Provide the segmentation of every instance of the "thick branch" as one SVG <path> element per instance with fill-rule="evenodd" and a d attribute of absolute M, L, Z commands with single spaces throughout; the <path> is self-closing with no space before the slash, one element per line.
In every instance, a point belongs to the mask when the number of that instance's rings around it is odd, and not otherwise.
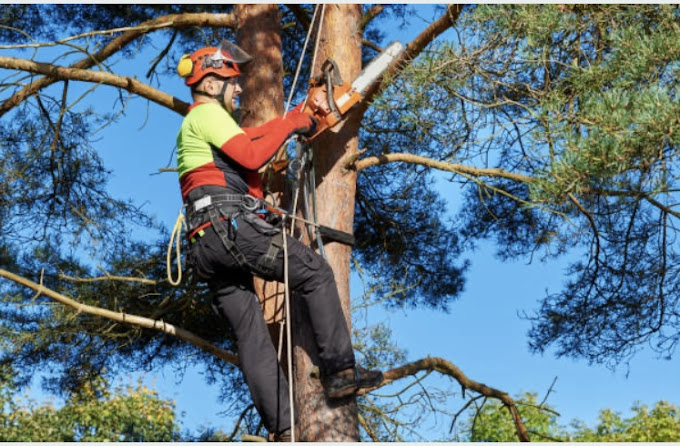
<path fill-rule="evenodd" d="M 422 156 L 405 153 L 392 153 L 378 156 L 373 156 L 362 159 L 354 163 L 354 165 L 357 171 L 373 166 L 381 165 L 393 162 L 402 162 L 421 165 L 434 168 L 439 170 L 465 174 L 477 177 L 482 177 L 486 176 L 504 178 L 523 183 L 529 183 L 536 180 L 532 177 L 514 173 L 498 168 L 477 168 L 464 165 L 438 161 Z M 351 167 L 353 162 L 351 157 L 346 164 L 347 169 Z"/>
<path fill-rule="evenodd" d="M 225 350 L 218 347 L 190 332 L 186 330 L 160 320 L 156 320 L 100 308 L 80 303 L 70 298 L 50 289 L 46 288 L 39 284 L 0 268 L 0 277 L 4 277 L 17 283 L 32 289 L 39 294 L 42 294 L 62 304 L 70 307 L 80 312 L 110 319 L 119 322 L 146 328 L 152 329 L 175 336 L 189 343 L 206 352 L 216 356 L 232 364 L 238 364 L 238 360 L 237 356 Z"/>
<path fill-rule="evenodd" d="M 70 68 L 23 59 L 0 56 L 0 68 L 15 69 L 44 75 L 53 82 L 60 80 L 76 80 L 109 85 L 122 88 L 177 112 L 183 115 L 187 113 L 189 104 L 181 100 L 130 77 L 119 76 L 108 72 L 98 71 L 76 68 Z"/>
<path fill-rule="evenodd" d="M 73 64 L 70 68 L 81 69 L 86 69 L 100 63 L 139 37 L 149 32 L 165 28 L 183 29 L 195 26 L 218 27 L 232 27 L 236 24 L 232 14 L 194 13 L 173 14 L 156 18 L 143 23 L 133 29 L 122 34 L 97 52 Z M 36 80 L 12 96 L 0 105 L 0 117 L 31 95 L 52 84 L 59 79 L 48 75 Z"/>
<path fill-rule="evenodd" d="M 517 432 L 518 438 L 522 441 L 530 441 L 528 433 L 520 417 L 514 401 L 507 393 L 470 379 L 456 366 L 452 363 L 444 359 L 435 357 L 428 357 L 385 372 L 384 375 L 385 379 L 381 387 L 389 384 L 399 379 L 414 375 L 421 371 L 436 371 L 445 375 L 450 376 L 460 383 L 463 389 L 469 389 L 485 396 L 495 398 L 501 401 L 510 412 L 513 418 Z M 365 394 L 375 389 L 363 389 L 359 394 Z"/>
<path fill-rule="evenodd" d="M 343 163 L 346 169 L 354 168 L 358 171 L 374 166 L 382 165 L 392 162 L 402 162 L 421 165 L 435 169 L 478 177 L 492 177 L 503 178 L 523 183 L 530 183 L 536 181 L 534 177 L 514 173 L 498 168 L 477 168 L 459 164 L 437 161 L 423 156 L 405 153 L 394 153 L 368 157 L 357 161 L 357 157 L 361 155 L 364 151 L 346 157 Z M 645 193 L 636 191 L 597 189 L 585 187 L 580 190 L 582 195 L 621 196 L 626 197 L 640 197 L 661 210 L 680 219 L 680 213 L 654 199 Z M 568 197 L 573 201 L 575 197 Z M 584 211 L 585 216 L 589 215 Z"/>

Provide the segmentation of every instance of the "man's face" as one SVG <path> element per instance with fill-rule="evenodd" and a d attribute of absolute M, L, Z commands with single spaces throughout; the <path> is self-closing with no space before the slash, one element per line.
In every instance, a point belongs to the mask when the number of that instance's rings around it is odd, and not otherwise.
<path fill-rule="evenodd" d="M 224 96 L 224 104 L 225 108 L 229 113 L 233 113 L 237 110 L 239 106 L 238 101 L 238 97 L 242 91 L 237 78 L 228 78 L 230 79 L 221 80 L 222 83 L 227 83 L 226 88 Z M 222 85 L 219 86 L 222 88 Z"/>
<path fill-rule="evenodd" d="M 204 91 L 212 95 L 219 95 L 224 90 L 224 103 L 222 104 L 229 113 L 235 112 L 238 108 L 238 97 L 242 91 L 237 78 L 236 77 L 224 79 L 213 76 L 210 76 L 204 79 L 203 88 Z"/>

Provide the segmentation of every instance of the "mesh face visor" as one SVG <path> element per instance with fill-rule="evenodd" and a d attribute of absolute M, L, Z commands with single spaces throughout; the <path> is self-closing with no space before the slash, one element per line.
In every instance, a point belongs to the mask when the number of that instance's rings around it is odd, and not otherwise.
<path fill-rule="evenodd" d="M 230 41 L 223 39 L 215 53 L 204 59 L 204 66 L 215 68 L 221 68 L 224 62 L 239 64 L 250 62 L 253 58 L 238 46 Z"/>

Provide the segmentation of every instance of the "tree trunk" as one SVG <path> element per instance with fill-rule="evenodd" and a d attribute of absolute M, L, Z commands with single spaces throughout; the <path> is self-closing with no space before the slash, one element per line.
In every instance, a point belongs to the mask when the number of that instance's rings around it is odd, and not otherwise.
<path fill-rule="evenodd" d="M 240 81 L 243 89 L 240 102 L 242 115 L 242 125 L 247 127 L 260 125 L 282 114 L 283 110 L 283 73 L 280 30 L 281 26 L 278 6 L 262 4 L 248 5 L 236 4 L 234 8 L 237 30 L 236 37 L 238 45 L 254 58 L 251 62 L 243 66 L 243 76 Z"/>
<path fill-rule="evenodd" d="M 277 5 L 235 5 L 234 12 L 237 22 L 237 42 L 246 51 L 255 57 L 254 61 L 245 66 L 241 102 L 243 126 L 259 125 L 283 112 L 280 18 Z M 295 396 L 296 440 L 334 442 L 359 441 L 357 408 L 354 401 L 333 405 L 325 398 L 319 378 L 312 377 L 313 366 L 319 362 L 306 308 L 293 299 L 294 380 Z M 351 233 L 353 228 L 356 171 L 348 172 L 337 162 L 346 154 L 357 152 L 358 119 L 350 119 L 320 138 L 314 147 L 317 188 L 317 213 L 321 224 Z M 321 63 L 330 57 L 336 61 L 345 81 L 351 81 L 361 70 L 361 33 L 358 27 L 361 16 L 361 5 L 326 5 L 320 44 L 314 72 L 318 74 Z M 337 243 L 330 243 L 325 246 L 328 261 L 334 272 L 343 309 L 348 323 L 350 317 L 349 274 L 350 248 Z M 265 292 L 262 296 L 265 318 L 270 324 L 278 320 L 281 301 L 275 297 L 281 294 L 274 284 L 266 286 L 259 280 L 255 285 Z M 275 184 L 272 190 L 281 190 Z"/>
<path fill-rule="evenodd" d="M 236 4 L 234 8 L 237 30 L 236 38 L 238 45 L 253 57 L 253 61 L 243 66 L 241 83 L 243 90 L 240 100 L 241 118 L 241 125 L 245 127 L 260 125 L 282 114 L 284 105 L 283 84 L 283 70 L 280 33 L 281 25 L 279 6 L 263 4 L 248 5 Z M 278 324 L 281 320 L 283 301 L 283 287 L 279 284 L 265 281 L 255 278 L 255 286 L 262 305 L 263 313 L 275 343 L 278 335 Z M 282 190 L 282 177 L 276 177 L 278 184 L 268 184 L 271 189 L 278 192 Z"/>
<path fill-rule="evenodd" d="M 318 362 L 316 348 L 304 305 L 294 301 L 293 330 L 294 338 L 296 422 L 299 441 L 323 441 L 342 442 L 359 440 L 357 408 L 354 401 L 339 405 L 328 401 L 325 397 L 319 380 L 311 377 L 313 364 Z M 356 172 L 347 172 L 338 162 L 345 154 L 356 152 L 358 144 L 357 137 L 358 122 L 350 120 L 329 131 L 315 143 L 314 152 L 317 187 L 317 208 L 319 223 L 346 232 L 353 232 Z M 361 16 L 361 5 L 332 4 L 326 5 L 320 44 L 314 72 L 318 73 L 321 65 L 328 57 L 335 60 L 345 81 L 350 81 L 361 71 L 361 33 L 358 27 Z M 350 319 L 349 272 L 351 248 L 338 243 L 330 243 L 325 246 L 328 261 L 334 272 L 342 305 L 348 324 Z"/>

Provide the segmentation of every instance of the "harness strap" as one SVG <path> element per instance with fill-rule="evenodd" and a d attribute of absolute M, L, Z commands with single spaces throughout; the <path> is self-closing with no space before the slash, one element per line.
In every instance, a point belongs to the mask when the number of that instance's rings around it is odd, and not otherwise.
<path fill-rule="evenodd" d="M 255 274 L 265 278 L 275 273 L 275 265 L 276 259 L 284 244 L 283 236 L 283 231 L 279 231 L 272 237 L 266 253 L 260 257 L 254 265 L 249 262 L 243 253 L 233 241 L 231 237 L 224 221 L 228 219 L 233 221 L 233 217 L 226 218 L 221 215 L 218 206 L 208 206 L 208 213 L 210 222 L 225 248 L 232 256 L 236 261 L 240 267 L 244 268 Z"/>
<path fill-rule="evenodd" d="M 266 253 L 258 259 L 257 266 L 265 270 L 270 273 L 274 273 L 275 269 L 274 265 L 278 254 L 284 246 L 284 232 L 280 231 L 272 237 L 270 244 Z"/>
<path fill-rule="evenodd" d="M 200 237 L 202 235 L 201 231 L 204 230 L 212 224 L 211 218 L 194 227 L 198 222 L 194 221 L 193 216 L 204 213 L 206 208 L 213 207 L 217 207 L 214 205 L 223 205 L 222 208 L 231 208 L 235 212 L 239 210 L 252 211 L 257 208 L 258 202 L 256 198 L 248 195 L 230 194 L 213 194 L 204 196 L 191 202 L 187 207 L 187 215 L 190 225 L 188 238 L 193 242 L 197 233 Z M 220 216 L 220 220 L 224 220 L 227 218 Z"/>
<path fill-rule="evenodd" d="M 194 201 L 189 208 L 192 212 L 197 212 L 213 204 L 229 204 L 238 205 L 247 210 L 255 210 L 259 203 L 258 199 L 250 195 L 232 194 L 228 194 L 212 194 L 206 195 Z"/>
<path fill-rule="evenodd" d="M 214 229 L 219 236 L 225 248 L 234 258 L 241 267 L 248 267 L 251 266 L 242 252 L 231 239 L 227 230 L 222 222 L 219 210 L 216 206 L 209 206 L 208 211 L 210 221 Z"/>
<path fill-rule="evenodd" d="M 193 231 L 191 231 L 187 237 L 190 241 L 192 243 L 193 243 L 197 240 L 196 236 L 197 234 L 200 238 L 201 237 L 205 234 L 204 230 L 210 226 L 212 225 L 212 221 L 208 221 L 195 228 Z M 223 221 L 225 220 L 225 217 L 220 217 L 220 220 Z"/>

